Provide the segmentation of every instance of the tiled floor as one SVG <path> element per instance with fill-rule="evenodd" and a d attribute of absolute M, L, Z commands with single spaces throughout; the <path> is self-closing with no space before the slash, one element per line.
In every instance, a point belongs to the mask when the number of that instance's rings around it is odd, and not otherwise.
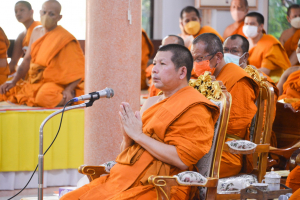
<path fill-rule="evenodd" d="M 36 189 L 25 189 L 24 191 L 14 198 L 12 199 L 15 200 L 19 200 L 24 197 L 33 197 L 38 195 L 38 190 Z M 0 200 L 6 200 L 14 195 L 20 191 L 21 190 L 13 190 L 11 191 L 0 191 Z M 44 194 L 44 196 L 52 196 L 56 190 L 58 193 L 59 187 L 48 187 L 43 190 Z"/>

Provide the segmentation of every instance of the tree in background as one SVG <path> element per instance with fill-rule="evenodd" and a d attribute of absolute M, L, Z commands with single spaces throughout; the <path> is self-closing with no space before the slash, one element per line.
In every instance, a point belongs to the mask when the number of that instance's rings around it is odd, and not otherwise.
<path fill-rule="evenodd" d="M 286 18 L 287 9 L 290 5 L 295 4 L 300 4 L 300 0 L 269 0 L 269 9 L 268 28 L 268 34 L 270 34 L 277 38 L 278 39 L 281 35 L 282 32 L 287 29 L 290 28 L 290 24 L 288 22 Z"/>

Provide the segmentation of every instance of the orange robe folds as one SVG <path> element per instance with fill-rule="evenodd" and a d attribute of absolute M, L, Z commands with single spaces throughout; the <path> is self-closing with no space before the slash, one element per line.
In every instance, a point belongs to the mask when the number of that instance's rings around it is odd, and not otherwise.
<path fill-rule="evenodd" d="M 196 90 L 189 86 L 183 88 L 170 97 L 152 106 L 144 112 L 142 117 L 143 127 L 143 133 L 163 143 L 175 146 L 179 157 L 185 165 L 189 166 L 189 170 L 193 170 L 198 160 L 204 156 L 210 149 L 214 130 L 214 124 L 218 118 L 219 109 Z M 80 188 L 63 196 L 60 200 L 71 200 L 75 199 L 86 200 L 92 200 L 99 199 L 104 200 L 108 199 L 113 200 L 125 200 L 129 199 L 144 200 L 157 200 L 155 188 L 147 182 L 149 175 L 163 175 L 172 176 L 183 171 L 178 168 L 158 160 L 138 144 L 136 143 L 123 151 L 116 159 L 117 164 L 112 167 L 109 175 L 103 176 Z M 195 195 L 191 191 L 189 187 L 179 187 L 173 191 L 173 198 L 178 199 L 190 199 L 187 197 Z"/>
<path fill-rule="evenodd" d="M 269 75 L 274 82 L 277 83 L 284 70 L 285 70 L 291 66 L 291 64 L 285 50 L 284 49 L 280 42 L 274 37 L 273 36 L 264 34 L 257 44 L 257 45 L 250 49 L 248 61 L 250 65 L 254 65 L 258 68 L 262 68 L 263 67 L 268 69 L 272 71 L 270 73 Z"/>
<path fill-rule="evenodd" d="M 1 27 L 0 28 L 0 59 L 7 59 L 7 51 L 9 47 L 10 43 L 6 35 Z M 6 62 L 6 66 L 4 67 L 0 67 L 0 85 L 6 82 L 8 76 L 10 72 L 8 63 Z"/>
<path fill-rule="evenodd" d="M 231 35 L 233 35 L 238 34 L 243 36 L 246 37 L 243 32 L 244 20 L 238 27 L 237 29 L 233 31 Z"/>
<path fill-rule="evenodd" d="M 257 109 L 255 102 L 259 92 L 259 87 L 255 81 L 240 67 L 232 63 L 227 63 L 222 69 L 220 73 L 216 79 L 222 81 L 225 86 L 230 93 L 232 97 L 232 102 L 230 114 L 228 123 L 227 132 L 227 137 L 226 141 L 233 140 L 231 139 L 237 137 L 243 139 L 249 140 L 249 130 L 251 122 L 253 118 L 256 113 Z M 223 152 L 222 157 L 220 169 L 220 176 L 221 178 L 235 175 L 239 173 L 242 167 L 242 156 L 238 154 L 231 154 L 227 152 Z"/>
<path fill-rule="evenodd" d="M 300 38 L 300 29 L 298 30 L 294 33 L 292 37 L 291 37 L 285 42 L 284 47 L 288 56 L 289 58 L 293 52 L 296 51 L 296 50 L 298 46 L 298 42 Z"/>
<path fill-rule="evenodd" d="M 14 103 L 21 104 L 25 104 L 29 106 L 53 107 L 57 106 L 63 97 L 62 93 L 69 84 L 77 80 L 81 79 L 81 82 L 77 86 L 75 91 L 77 96 L 83 94 L 84 64 L 84 56 L 79 44 L 75 37 L 62 27 L 58 26 L 34 42 L 31 47 L 31 60 L 29 72 L 29 79 L 24 84 L 19 91 L 13 87 L 7 94 L 0 96 L 0 100 L 8 100 Z"/>
<path fill-rule="evenodd" d="M 293 190 L 293 193 L 299 189 L 300 187 L 300 166 L 296 166 L 290 173 L 287 178 L 286 182 L 286 186 L 287 186 Z"/>
<path fill-rule="evenodd" d="M 22 48 L 25 54 L 26 52 L 27 51 L 30 40 L 30 39 L 33 29 L 37 26 L 42 24 L 38 21 L 34 21 L 27 30 L 27 31 L 22 43 Z"/>
<path fill-rule="evenodd" d="M 216 31 L 216 30 L 209 26 L 205 26 L 201 27 L 201 28 L 198 34 L 194 35 L 194 39 L 195 38 L 200 35 L 204 33 L 212 33 L 216 35 L 220 38 L 223 43 L 224 41 L 223 37 Z"/>
<path fill-rule="evenodd" d="M 148 87 L 146 81 L 146 70 L 149 59 L 152 56 L 154 49 L 153 45 L 151 41 L 148 37 L 147 34 L 143 28 L 142 30 L 142 47 L 141 64 L 141 89 L 147 89 Z"/>
<path fill-rule="evenodd" d="M 294 99 L 294 101 L 291 101 L 291 105 L 297 110 L 300 110 L 300 70 L 299 70 L 290 74 L 283 86 L 283 94 L 279 97 L 279 101 L 281 99 Z"/>

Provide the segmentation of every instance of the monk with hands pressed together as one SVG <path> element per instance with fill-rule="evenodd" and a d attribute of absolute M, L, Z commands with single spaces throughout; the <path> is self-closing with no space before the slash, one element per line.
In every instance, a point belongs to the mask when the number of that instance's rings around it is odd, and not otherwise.
<path fill-rule="evenodd" d="M 192 170 L 196 170 L 195 166 L 199 159 L 203 157 L 211 148 L 214 126 L 219 114 L 219 109 L 195 89 L 188 85 L 193 65 L 193 59 L 191 53 L 186 47 L 175 44 L 170 44 L 160 48 L 154 59 L 154 64 L 152 78 L 155 87 L 160 89 L 163 93 L 162 95 L 151 97 L 145 102 L 141 110 L 134 113 L 129 104 L 125 102 L 121 103 L 119 115 L 123 129 L 123 140 L 121 144 L 121 152 L 116 159 L 116 163 L 111 169 L 109 175 L 103 176 L 80 188 L 63 196 L 60 200 L 69 200 L 73 199 L 88 200 L 97 199 L 108 200 L 122 200 L 137 199 L 142 200 L 146 199 L 157 200 L 157 195 L 154 186 L 148 183 L 149 176 L 154 175 L 161 175 L 172 176 L 183 171 Z M 171 193 L 172 197 L 176 199 L 191 199 L 196 194 L 188 187 L 177 186 Z"/>

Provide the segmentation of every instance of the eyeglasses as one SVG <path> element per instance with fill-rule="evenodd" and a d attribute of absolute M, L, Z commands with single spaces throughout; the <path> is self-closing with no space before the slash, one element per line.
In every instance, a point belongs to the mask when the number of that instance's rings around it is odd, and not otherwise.
<path fill-rule="evenodd" d="M 211 56 L 212 56 L 212 58 L 208 60 L 211 60 L 216 53 L 211 53 L 213 54 L 209 54 L 205 56 L 197 58 L 198 61 L 199 59 L 199 62 L 202 62 L 206 57 Z"/>

